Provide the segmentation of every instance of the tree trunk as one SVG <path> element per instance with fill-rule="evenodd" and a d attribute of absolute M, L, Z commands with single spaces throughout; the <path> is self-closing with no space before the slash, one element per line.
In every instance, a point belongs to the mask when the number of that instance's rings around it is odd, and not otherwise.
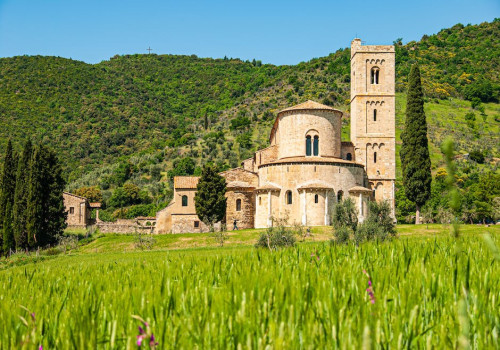
<path fill-rule="evenodd" d="M 416 212 L 415 223 L 416 225 L 421 224 L 420 213 L 420 206 L 416 205 Z"/>

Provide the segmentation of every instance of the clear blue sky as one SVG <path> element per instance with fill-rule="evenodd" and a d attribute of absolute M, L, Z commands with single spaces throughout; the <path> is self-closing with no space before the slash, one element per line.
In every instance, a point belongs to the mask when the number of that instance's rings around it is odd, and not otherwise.
<path fill-rule="evenodd" d="M 500 17 L 500 0 L 424 0 L 356 1 L 356 6 L 351 6 L 349 0 L 336 1 L 258 0 L 249 1 L 233 0 L 216 1 L 161 0 L 0 0 L 0 57 L 9 57 L 19 55 L 55 55 L 94 63 L 106 60 L 116 54 L 146 53 L 149 46 L 158 54 L 195 54 L 201 57 L 238 57 L 242 59 L 261 59 L 264 63 L 283 64 L 293 64 L 329 54 L 342 47 L 347 47 L 356 35 L 369 44 L 389 44 L 400 37 L 406 42 L 419 39 L 425 34 L 432 34 L 457 23 L 476 24 Z"/>

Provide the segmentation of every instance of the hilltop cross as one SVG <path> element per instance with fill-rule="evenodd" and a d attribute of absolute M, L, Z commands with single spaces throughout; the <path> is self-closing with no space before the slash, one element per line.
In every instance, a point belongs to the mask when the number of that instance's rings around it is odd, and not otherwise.
<path fill-rule="evenodd" d="M 147 50 L 148 52 L 148 54 L 150 54 L 152 50 L 149 46 Z"/>

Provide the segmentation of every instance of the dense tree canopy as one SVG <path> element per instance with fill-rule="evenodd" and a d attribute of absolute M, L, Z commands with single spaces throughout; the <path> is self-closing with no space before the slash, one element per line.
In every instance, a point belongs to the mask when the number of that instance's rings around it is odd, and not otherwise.
<path fill-rule="evenodd" d="M 431 163 L 429 153 L 427 134 L 427 124 L 424 109 L 423 93 L 421 85 L 420 71 L 417 65 L 413 65 L 410 72 L 406 111 L 405 127 L 401 136 L 402 144 L 400 153 L 403 177 L 403 183 L 407 197 L 416 204 L 417 212 L 416 223 L 419 223 L 418 212 L 420 208 L 424 205 L 430 196 L 432 176 L 431 175 Z"/>

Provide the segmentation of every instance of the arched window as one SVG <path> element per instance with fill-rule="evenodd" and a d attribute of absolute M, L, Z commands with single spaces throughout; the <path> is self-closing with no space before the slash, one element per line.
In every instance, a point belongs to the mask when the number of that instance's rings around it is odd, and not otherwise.
<path fill-rule="evenodd" d="M 374 152 L 374 163 L 378 162 L 377 161 L 377 152 Z"/>
<path fill-rule="evenodd" d="M 314 136 L 313 153 L 314 156 L 318 156 L 319 154 L 319 136 Z"/>
<path fill-rule="evenodd" d="M 339 202 L 342 201 L 343 193 L 343 191 L 339 190 L 341 191 L 338 191 L 337 197 L 337 201 Z"/>
<path fill-rule="evenodd" d="M 241 211 L 241 199 L 237 199 L 236 202 L 236 211 Z"/>
<path fill-rule="evenodd" d="M 262 205 L 262 196 L 259 196 L 259 205 Z"/>
<path fill-rule="evenodd" d="M 311 156 L 312 152 L 311 141 L 311 136 L 306 136 L 306 156 Z"/>
<path fill-rule="evenodd" d="M 188 206 L 188 199 L 187 195 L 183 195 L 182 198 L 182 206 L 184 207 Z"/>
<path fill-rule="evenodd" d="M 286 194 L 286 204 L 292 204 L 292 193 L 291 191 L 287 191 Z"/>
<path fill-rule="evenodd" d="M 371 70 L 371 84 L 377 85 L 378 83 L 379 85 L 379 68 L 377 67 L 373 67 Z"/>
<path fill-rule="evenodd" d="M 349 162 L 350 161 L 352 160 L 352 154 L 351 153 L 347 153 L 346 158 Z"/>
<path fill-rule="evenodd" d="M 314 198 L 314 202 L 317 204 L 319 202 L 319 198 L 318 194 L 315 194 Z"/>
<path fill-rule="evenodd" d="M 378 110 L 374 109 L 373 114 L 373 121 L 376 121 L 377 119 L 377 111 Z"/>

